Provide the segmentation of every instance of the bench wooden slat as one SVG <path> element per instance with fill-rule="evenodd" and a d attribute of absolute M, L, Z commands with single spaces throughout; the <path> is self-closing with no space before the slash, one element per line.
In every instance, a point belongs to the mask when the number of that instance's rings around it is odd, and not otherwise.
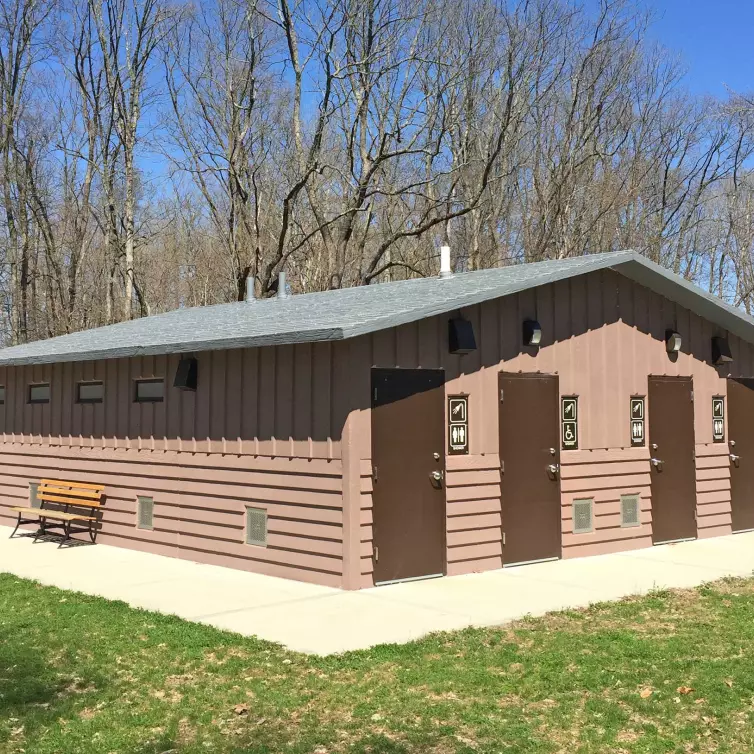
<path fill-rule="evenodd" d="M 96 517 L 67 513 L 60 511 L 45 509 L 26 507 L 13 507 L 12 510 L 19 512 L 35 514 L 40 517 L 61 519 L 62 520 L 88 520 L 86 521 L 96 520 Z"/>
<path fill-rule="evenodd" d="M 40 480 L 40 485 L 48 485 L 66 487 L 71 487 L 83 489 L 90 489 L 100 491 L 104 490 L 104 485 L 100 484 L 94 484 L 73 482 L 68 480 L 45 479 Z"/>
<path fill-rule="evenodd" d="M 60 495 L 54 495 L 42 493 L 37 493 L 36 497 L 38 500 L 79 507 L 96 508 L 100 507 L 102 503 L 95 501 L 85 500 L 77 498 L 71 498 Z"/>
<path fill-rule="evenodd" d="M 49 492 L 55 495 L 72 495 L 75 497 L 84 497 L 90 500 L 99 500 L 102 496 L 102 492 L 94 492 L 94 490 L 75 490 L 64 487 L 59 487 L 48 484 L 40 484 L 37 489 L 41 492 Z"/>

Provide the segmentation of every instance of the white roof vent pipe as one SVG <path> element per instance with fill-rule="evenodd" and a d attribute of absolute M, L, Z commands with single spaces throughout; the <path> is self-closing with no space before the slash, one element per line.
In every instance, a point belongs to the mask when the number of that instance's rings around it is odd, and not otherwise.
<path fill-rule="evenodd" d="M 451 266 L 451 251 L 450 246 L 443 245 L 440 250 L 440 269 L 439 278 L 450 278 L 453 274 Z"/>
<path fill-rule="evenodd" d="M 284 271 L 280 271 L 278 277 L 278 282 L 277 299 L 284 299 L 288 298 L 288 294 L 286 282 L 286 274 Z"/>
<path fill-rule="evenodd" d="M 246 279 L 245 298 L 245 302 L 250 303 L 255 302 L 254 283 L 254 277 L 250 275 Z"/>

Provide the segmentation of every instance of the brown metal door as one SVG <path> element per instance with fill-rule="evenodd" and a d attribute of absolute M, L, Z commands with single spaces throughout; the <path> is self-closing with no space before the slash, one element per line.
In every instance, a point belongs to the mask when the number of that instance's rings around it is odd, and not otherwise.
<path fill-rule="evenodd" d="M 443 574 L 445 570 L 445 507 L 444 470 L 445 418 L 444 376 L 443 370 L 372 369 L 372 454 L 374 479 L 373 514 L 375 556 L 374 569 L 375 583 L 381 583 Z"/>
<path fill-rule="evenodd" d="M 651 486 L 653 543 L 658 543 L 695 538 L 697 534 L 696 519 L 696 501 L 693 384 L 691 377 L 678 377 L 650 376 L 648 380 L 648 437 L 651 456 Z"/>
<path fill-rule="evenodd" d="M 730 449 L 732 524 L 733 531 L 738 532 L 754 529 L 754 379 L 728 379 L 728 432 Z"/>
<path fill-rule="evenodd" d="M 505 565 L 555 558 L 561 556 L 561 509 L 559 475 L 559 385 L 557 376 L 534 374 L 517 374 L 501 373 L 499 377 L 500 397 L 500 450 L 502 490 L 502 525 L 504 533 L 503 561 Z"/>

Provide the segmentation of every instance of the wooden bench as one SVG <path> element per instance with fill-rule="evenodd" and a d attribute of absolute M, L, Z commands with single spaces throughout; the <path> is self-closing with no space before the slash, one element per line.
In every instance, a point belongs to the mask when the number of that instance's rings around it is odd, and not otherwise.
<path fill-rule="evenodd" d="M 50 479 L 42 479 L 38 487 L 36 497 L 40 503 L 40 507 L 12 507 L 18 514 L 18 521 L 11 537 L 12 538 L 22 524 L 39 523 L 39 528 L 34 537 L 35 542 L 46 534 L 49 529 L 59 528 L 63 530 L 63 536 L 58 547 L 77 542 L 70 536 L 74 533 L 88 533 L 92 543 L 96 542 L 96 512 L 101 505 L 104 485 L 100 485 Z M 86 522 L 86 527 L 80 526 L 72 527 L 79 522 Z"/>

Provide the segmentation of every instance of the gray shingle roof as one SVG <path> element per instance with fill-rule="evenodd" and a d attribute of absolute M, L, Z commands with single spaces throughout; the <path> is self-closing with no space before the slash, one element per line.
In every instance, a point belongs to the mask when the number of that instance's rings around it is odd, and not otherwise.
<path fill-rule="evenodd" d="M 631 250 L 457 274 L 447 279 L 427 278 L 293 296 L 283 300 L 274 299 L 181 309 L 166 313 L 17 346 L 0 349 L 0 365 L 63 362 L 146 355 L 345 339 L 407 323 L 597 270 L 611 268 L 754 344 L 754 319 Z"/>

